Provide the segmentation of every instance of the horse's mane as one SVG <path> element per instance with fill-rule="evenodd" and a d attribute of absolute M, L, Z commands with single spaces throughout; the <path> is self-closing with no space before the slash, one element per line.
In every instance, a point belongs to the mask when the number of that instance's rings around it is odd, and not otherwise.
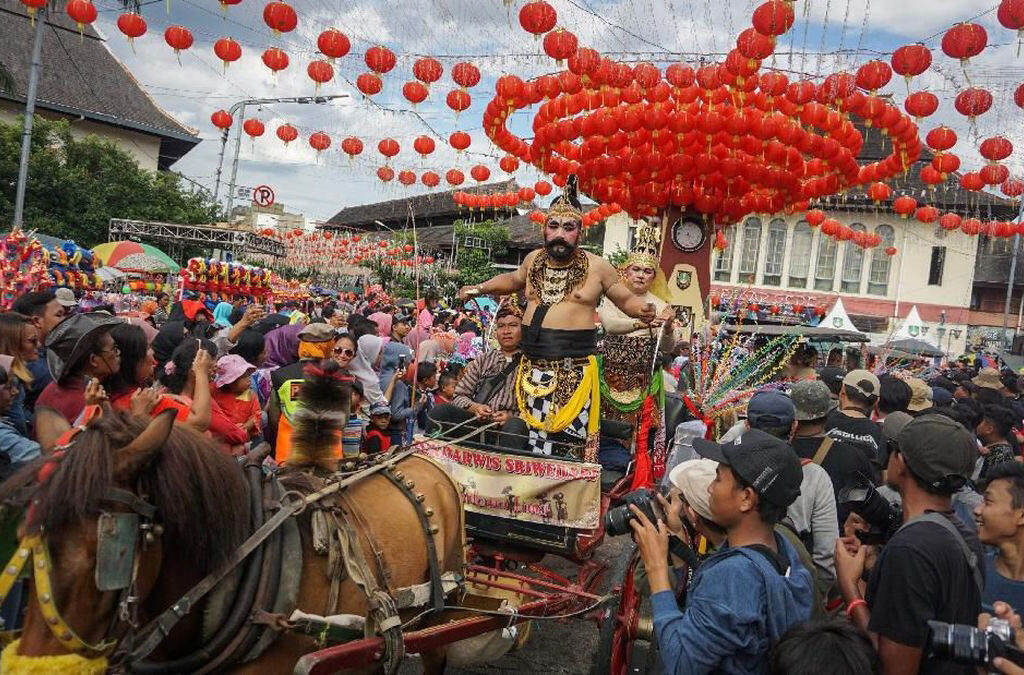
<path fill-rule="evenodd" d="M 247 536 L 250 524 L 247 491 L 241 467 L 234 459 L 222 453 L 205 437 L 188 428 L 176 424 L 163 447 L 139 474 L 136 485 L 120 486 L 140 493 L 157 508 L 156 520 L 164 527 L 163 544 L 166 555 L 189 561 L 204 574 L 223 564 Z M 63 532 L 99 515 L 107 506 L 102 499 L 109 488 L 116 487 L 114 472 L 116 450 L 124 447 L 144 430 L 150 420 L 107 409 L 102 418 L 76 436 L 71 447 L 62 454 L 53 473 L 33 494 L 33 524 L 41 525 L 48 537 L 60 537 Z M 0 488 L 0 501 L 9 500 L 50 457 L 44 457 L 19 471 Z"/>

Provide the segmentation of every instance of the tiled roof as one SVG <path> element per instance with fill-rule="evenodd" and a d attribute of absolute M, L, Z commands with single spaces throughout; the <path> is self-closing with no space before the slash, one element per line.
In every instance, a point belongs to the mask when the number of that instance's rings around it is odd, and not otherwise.
<path fill-rule="evenodd" d="M 494 225 L 507 229 L 509 236 L 509 248 L 531 250 L 541 247 L 543 243 L 541 228 L 526 216 L 518 215 L 506 220 L 495 221 Z M 417 237 L 420 246 L 431 248 L 448 250 L 452 248 L 452 244 L 454 225 L 442 225 L 417 229 Z"/>
<path fill-rule="evenodd" d="M 103 39 L 90 25 L 80 35 L 76 24 L 65 14 L 62 2 L 59 9 L 48 11 L 43 35 L 42 62 L 37 100 L 37 108 L 84 117 L 91 120 L 162 137 L 159 168 L 167 168 L 199 142 L 197 132 L 181 124 L 160 108 L 108 48 Z M 14 92 L 0 90 L 0 98 L 23 103 L 29 78 L 33 33 L 24 5 L 17 0 L 0 0 L 0 60 L 13 75 L 16 88 Z"/>

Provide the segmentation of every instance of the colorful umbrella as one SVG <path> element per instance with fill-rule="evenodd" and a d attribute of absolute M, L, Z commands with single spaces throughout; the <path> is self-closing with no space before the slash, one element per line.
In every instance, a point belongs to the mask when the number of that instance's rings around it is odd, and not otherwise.
<path fill-rule="evenodd" d="M 130 241 L 119 241 L 102 244 L 92 249 L 95 256 L 102 265 L 113 267 L 124 270 L 155 272 L 177 272 L 181 267 L 166 254 L 153 246 Z"/>

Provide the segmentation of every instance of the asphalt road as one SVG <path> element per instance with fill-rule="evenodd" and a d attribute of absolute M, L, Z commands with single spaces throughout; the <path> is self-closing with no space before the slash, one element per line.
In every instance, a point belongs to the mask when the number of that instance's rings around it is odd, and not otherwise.
<path fill-rule="evenodd" d="M 598 628 L 595 622 L 583 618 L 564 621 L 534 621 L 528 642 L 524 647 L 507 654 L 500 660 L 472 668 L 448 668 L 445 675 L 484 675 L 492 673 L 543 673 L 585 675 L 589 673 L 598 647 Z M 632 544 L 629 537 L 605 538 L 594 558 L 612 567 L 616 560 L 629 554 Z M 555 572 L 568 577 L 575 576 L 576 565 L 553 556 L 549 556 L 542 562 Z M 400 671 L 401 675 L 412 675 L 422 671 L 418 657 L 412 656 L 407 658 Z M 606 578 L 600 591 L 604 592 L 612 585 L 617 585 L 619 580 Z"/>

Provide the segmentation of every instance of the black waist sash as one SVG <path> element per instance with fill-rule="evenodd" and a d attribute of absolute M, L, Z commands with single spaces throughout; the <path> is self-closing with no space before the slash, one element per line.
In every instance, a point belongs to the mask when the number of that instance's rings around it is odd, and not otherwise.
<path fill-rule="evenodd" d="M 552 360 L 590 356 L 596 353 L 597 329 L 569 330 L 541 328 L 543 321 L 550 306 L 541 305 L 536 308 L 529 325 L 523 325 L 522 352 L 530 358 Z"/>

